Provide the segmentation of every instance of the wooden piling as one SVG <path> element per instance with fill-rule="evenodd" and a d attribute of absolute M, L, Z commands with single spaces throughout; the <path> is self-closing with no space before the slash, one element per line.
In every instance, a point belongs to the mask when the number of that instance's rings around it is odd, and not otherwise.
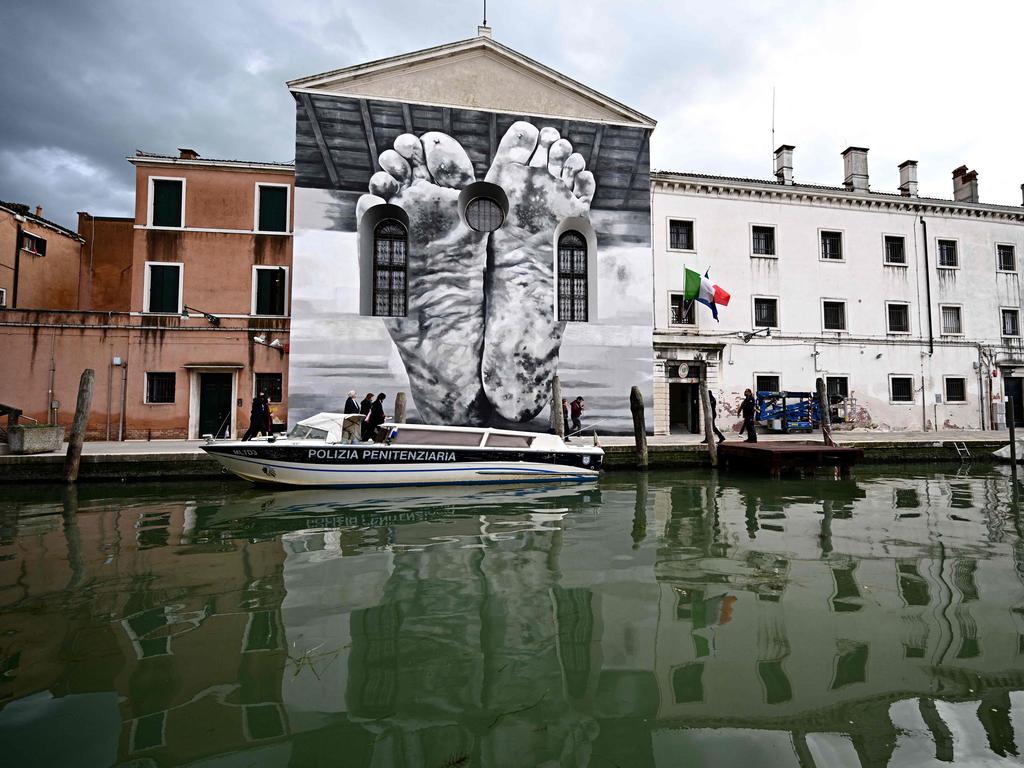
<path fill-rule="evenodd" d="M 403 390 L 397 393 L 395 400 L 394 417 L 394 423 L 405 423 L 406 421 L 407 405 L 406 394 Z"/>
<path fill-rule="evenodd" d="M 829 404 L 826 386 L 823 378 L 819 377 L 816 380 L 816 392 L 819 408 L 820 424 L 824 443 L 835 448 L 836 444 L 832 437 Z"/>
<path fill-rule="evenodd" d="M 551 392 L 551 419 L 554 432 L 560 437 L 564 438 L 566 433 L 566 426 L 564 420 L 564 414 L 561 405 L 562 396 L 561 398 L 560 379 L 556 374 L 552 379 Z"/>
<path fill-rule="evenodd" d="M 1005 406 L 1005 416 L 1009 432 L 1009 443 L 1012 475 L 1016 476 L 1016 465 L 1017 461 L 1015 435 L 1014 404 L 1013 397 L 1007 396 Z"/>
<path fill-rule="evenodd" d="M 648 469 L 648 450 L 647 446 L 643 396 L 638 386 L 633 386 L 630 395 L 630 408 L 632 413 L 635 439 L 637 468 L 644 471 Z"/>
<path fill-rule="evenodd" d="M 706 379 L 706 367 L 702 365 L 702 370 L 699 385 L 700 396 L 702 405 L 704 433 L 709 455 L 710 461 L 713 468 L 718 466 L 718 459 L 717 442 L 714 433 L 713 424 L 714 416 L 711 407 L 709 394 Z"/>
<path fill-rule="evenodd" d="M 95 380 L 95 373 L 93 369 L 85 369 L 81 375 L 75 414 L 68 445 L 64 469 L 64 477 L 65 483 L 75 483 L 77 480 L 84 436 L 87 425 Z"/>

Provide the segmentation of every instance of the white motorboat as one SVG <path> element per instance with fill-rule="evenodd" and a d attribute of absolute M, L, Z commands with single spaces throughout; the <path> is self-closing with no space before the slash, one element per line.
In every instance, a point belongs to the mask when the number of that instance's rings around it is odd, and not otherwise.
<path fill-rule="evenodd" d="M 601 447 L 567 444 L 558 435 L 487 428 L 437 426 L 386 422 L 378 428 L 370 442 L 345 442 L 344 429 L 347 419 L 359 425 L 363 417 L 357 414 L 321 413 L 298 423 L 285 438 L 268 437 L 247 441 L 211 441 L 201 447 L 235 475 L 254 482 L 292 486 L 327 487 L 407 486 L 544 481 L 583 481 L 597 479 L 603 460 Z"/>

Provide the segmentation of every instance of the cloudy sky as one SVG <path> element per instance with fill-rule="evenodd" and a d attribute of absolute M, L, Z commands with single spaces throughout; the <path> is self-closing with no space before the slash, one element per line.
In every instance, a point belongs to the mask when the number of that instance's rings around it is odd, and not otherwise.
<path fill-rule="evenodd" d="M 770 176 L 772 89 L 776 91 L 775 143 L 794 143 L 796 180 L 827 184 L 842 183 L 841 150 L 852 144 L 868 147 L 872 188 L 895 192 L 900 161 L 918 159 L 922 195 L 951 197 L 951 170 L 962 163 L 978 171 L 982 201 L 1020 206 L 1024 167 L 1019 32 L 1024 26 L 1024 2 L 871 1 L 837 2 L 578 0 L 490 0 L 488 17 L 498 40 L 658 119 L 651 164 L 656 168 L 761 177 Z M 290 161 L 293 157 L 294 111 L 285 80 L 472 36 L 480 19 L 481 0 L 393 0 L 387 4 L 357 0 L 177 0 L 173 4 L 130 0 L 5 0 L 0 42 L 5 62 L 0 72 L 0 199 L 43 205 L 45 216 L 73 226 L 77 209 L 100 215 L 129 215 L 132 209 L 133 174 L 124 157 L 138 149 L 169 153 L 185 145 L 208 157 Z"/>

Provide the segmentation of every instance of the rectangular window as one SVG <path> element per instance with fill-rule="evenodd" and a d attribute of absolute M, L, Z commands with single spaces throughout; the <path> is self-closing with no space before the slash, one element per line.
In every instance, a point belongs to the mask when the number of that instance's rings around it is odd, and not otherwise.
<path fill-rule="evenodd" d="M 175 392 L 176 376 L 175 372 L 146 372 L 146 403 L 153 404 L 169 404 L 175 402 Z"/>
<path fill-rule="evenodd" d="M 941 239 L 938 242 L 938 266 L 944 268 L 956 268 L 959 266 L 957 249 L 957 241 Z"/>
<path fill-rule="evenodd" d="M 966 401 L 966 379 L 961 377 L 947 377 L 945 380 L 945 395 L 946 401 L 950 403 Z"/>
<path fill-rule="evenodd" d="M 901 236 L 890 236 L 888 235 L 884 237 L 885 256 L 885 264 L 893 265 L 906 266 L 905 242 L 905 238 Z"/>
<path fill-rule="evenodd" d="M 890 397 L 892 402 L 914 402 L 913 381 L 912 377 L 906 376 L 890 376 Z"/>
<path fill-rule="evenodd" d="M 1019 310 L 1015 309 L 1001 309 L 1002 331 L 1003 337 L 1020 337 Z"/>
<path fill-rule="evenodd" d="M 963 332 L 962 325 L 961 307 L 948 305 L 940 305 L 941 321 L 941 331 L 943 335 L 962 335 Z"/>
<path fill-rule="evenodd" d="M 825 260 L 843 260 L 842 237 L 842 233 L 838 231 L 821 231 L 820 235 L 821 239 L 821 258 Z"/>
<path fill-rule="evenodd" d="M 260 315 L 282 316 L 286 314 L 287 282 L 287 269 L 283 267 L 254 267 L 254 289 L 253 314 Z"/>
<path fill-rule="evenodd" d="M 774 298 L 754 298 L 754 323 L 755 327 L 765 327 L 774 328 L 778 327 L 778 300 Z"/>
<path fill-rule="evenodd" d="M 283 397 L 282 374 L 278 373 L 257 373 L 255 376 L 255 393 L 264 392 L 267 396 L 270 402 L 277 403 L 282 402 Z"/>
<path fill-rule="evenodd" d="M 823 326 L 824 330 L 842 331 L 846 330 L 846 320 L 845 311 L 846 303 L 843 301 L 831 301 L 827 300 L 822 302 L 823 320 Z"/>
<path fill-rule="evenodd" d="M 887 303 L 887 329 L 888 333 L 910 333 L 910 328 L 909 305 L 904 303 Z"/>
<path fill-rule="evenodd" d="M 7 307 L 7 293 L 5 288 L 0 288 L 0 308 Z"/>
<path fill-rule="evenodd" d="M 694 222 L 686 220 L 669 220 L 670 248 L 674 250 L 694 250 Z"/>
<path fill-rule="evenodd" d="M 682 294 L 672 294 L 670 298 L 670 325 L 695 325 L 695 301 L 686 301 Z"/>
<path fill-rule="evenodd" d="M 1005 244 L 999 244 L 997 247 L 997 262 L 999 271 L 1016 272 L 1015 248 L 1013 245 Z"/>
<path fill-rule="evenodd" d="M 167 227 L 180 228 L 184 226 L 183 212 L 184 194 L 184 179 L 151 179 L 152 198 L 151 203 L 151 225 L 157 227 Z"/>
<path fill-rule="evenodd" d="M 21 249 L 36 256 L 46 256 L 46 240 L 36 235 L 23 232 L 21 236 Z"/>
<path fill-rule="evenodd" d="M 151 263 L 146 265 L 148 281 L 147 304 L 144 311 L 154 313 L 180 313 L 181 309 L 180 298 L 180 290 L 182 275 L 182 264 L 157 264 Z"/>
<path fill-rule="evenodd" d="M 285 186 L 257 184 L 257 230 L 261 232 L 286 232 L 288 225 L 288 196 L 289 188 Z"/>
<path fill-rule="evenodd" d="M 829 398 L 840 397 L 844 399 L 849 397 L 848 377 L 844 376 L 828 376 L 826 379 L 826 391 Z"/>
<path fill-rule="evenodd" d="M 780 376 L 775 374 L 759 374 L 755 376 L 755 392 L 776 392 L 780 391 Z"/>
<path fill-rule="evenodd" d="M 770 226 L 752 226 L 752 244 L 753 254 L 757 256 L 776 256 L 775 233 L 775 228 Z"/>

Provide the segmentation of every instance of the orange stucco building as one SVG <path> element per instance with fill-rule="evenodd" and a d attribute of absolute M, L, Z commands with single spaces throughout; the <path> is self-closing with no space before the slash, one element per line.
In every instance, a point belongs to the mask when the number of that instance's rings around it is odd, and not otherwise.
<path fill-rule="evenodd" d="M 18 303 L 0 310 L 0 402 L 22 410 L 27 417 L 69 426 L 73 417 L 79 379 L 84 368 L 95 369 L 96 379 L 87 435 L 91 439 L 197 438 L 204 434 L 237 435 L 248 426 L 249 403 L 257 388 L 269 394 L 276 423 L 286 423 L 287 366 L 292 252 L 293 165 L 206 159 L 185 148 L 176 156 L 139 153 L 129 159 L 136 171 L 136 209 L 134 218 L 97 217 L 80 212 L 77 234 L 67 231 L 59 248 L 47 243 L 45 255 L 21 256 Z M 0 216 L 0 248 L 6 249 L 6 224 Z"/>

